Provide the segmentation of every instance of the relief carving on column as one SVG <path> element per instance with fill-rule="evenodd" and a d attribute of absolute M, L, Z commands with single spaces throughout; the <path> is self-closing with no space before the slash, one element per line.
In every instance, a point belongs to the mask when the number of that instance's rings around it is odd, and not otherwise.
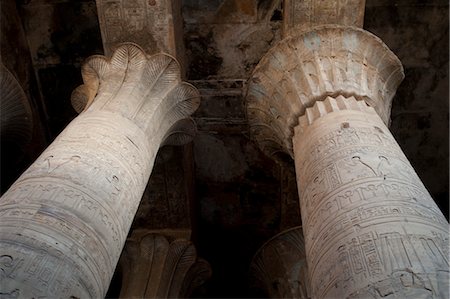
<path fill-rule="evenodd" d="M 335 25 L 325 25 L 312 28 L 310 31 L 295 31 L 276 45 L 262 58 L 248 83 L 247 100 L 247 114 L 252 135 L 262 149 L 270 156 L 276 157 L 280 152 L 287 152 L 293 157 L 292 143 L 293 129 L 298 123 L 298 117 L 304 113 L 306 108 L 327 97 L 337 95 L 353 96 L 359 100 L 364 100 L 375 109 L 385 123 L 389 124 L 391 103 L 397 87 L 404 77 L 402 65 L 398 59 L 379 38 L 368 32 L 358 28 Z"/>
<path fill-rule="evenodd" d="M 253 259 L 250 270 L 258 286 L 266 291 L 270 298 L 309 298 L 308 293 L 309 284 L 307 274 L 307 268 L 305 256 L 305 246 L 301 227 L 295 227 L 282 232 L 268 241 L 258 250 Z"/>
<path fill-rule="evenodd" d="M 312 295 L 321 298 L 331 297 L 354 298 L 447 298 L 449 286 L 448 223 L 436 205 L 386 126 L 374 110 L 363 101 L 358 101 L 353 97 L 339 96 L 335 98 L 328 97 L 323 101 L 318 101 L 300 117 L 299 124 L 295 129 L 294 144 L 295 158 L 303 224 L 305 231 L 306 255 L 308 259 Z"/>
<path fill-rule="evenodd" d="M 171 137 L 174 130 L 181 133 L 179 123 L 195 111 L 199 104 L 198 91 L 191 85 L 181 81 L 180 69 L 176 60 L 167 54 L 146 55 L 141 48 L 133 44 L 125 44 L 118 47 L 110 59 L 100 56 L 94 56 L 88 59 L 82 70 L 84 84 L 74 92 L 73 99 L 83 110 L 27 170 L 21 176 L 2 197 L 0 203 L 0 245 L 2 272 L 0 279 L 0 293 L 18 292 L 22 297 L 54 297 L 99 298 L 105 295 L 133 219 L 150 175 L 158 147 Z"/>
<path fill-rule="evenodd" d="M 131 237 L 127 241 L 123 252 L 120 261 L 122 272 L 122 288 L 120 294 L 120 298 L 188 298 L 196 288 L 205 282 L 211 275 L 211 269 L 208 263 L 204 260 L 197 257 L 196 249 L 192 243 L 184 239 L 176 239 L 155 233 L 149 233 L 137 238 Z"/>
<path fill-rule="evenodd" d="M 19 83 L 11 72 L 0 62 L 0 100 L 1 122 L 0 131 L 2 143 L 5 142 L 11 143 L 21 147 L 25 146 L 31 140 L 33 127 L 33 121 L 31 108 L 27 97 Z"/>

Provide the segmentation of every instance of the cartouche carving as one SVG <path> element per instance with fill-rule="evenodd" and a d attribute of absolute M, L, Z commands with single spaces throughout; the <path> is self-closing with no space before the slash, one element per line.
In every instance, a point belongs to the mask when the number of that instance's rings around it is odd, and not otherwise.
<path fill-rule="evenodd" d="M 195 132 L 191 121 L 184 121 L 199 106 L 199 95 L 194 87 L 182 81 L 178 64 L 171 56 L 165 54 L 147 55 L 137 45 L 125 44 L 117 48 L 110 59 L 100 56 L 94 56 L 88 59 L 82 70 L 84 84 L 73 93 L 72 99 L 81 112 L 2 197 L 0 203 L 0 251 L 2 255 L 9 256 L 13 259 L 2 263 L 9 266 L 0 279 L 0 293 L 18 289 L 23 297 L 38 297 L 43 296 L 58 297 L 99 298 L 105 295 L 132 221 L 148 180 L 158 148 L 166 142 L 181 143 Z M 182 130 L 187 127 L 187 134 Z"/>

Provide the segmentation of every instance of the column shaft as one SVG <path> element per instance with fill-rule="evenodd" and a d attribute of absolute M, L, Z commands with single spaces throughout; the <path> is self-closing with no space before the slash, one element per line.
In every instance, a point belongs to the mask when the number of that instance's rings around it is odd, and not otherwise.
<path fill-rule="evenodd" d="M 448 224 L 386 126 L 373 109 L 361 101 L 340 96 L 336 99 L 330 97 L 308 109 L 296 129 L 293 141 L 307 258 L 313 298 L 378 298 L 382 297 L 411 298 L 448 297 L 449 266 L 448 261 Z"/>
<path fill-rule="evenodd" d="M 85 104 L 85 109 L 56 139 L 2 197 L 0 203 L 0 264 L 2 270 L 0 280 L 0 293 L 13 295 L 23 298 L 41 297 L 76 298 L 99 298 L 105 295 L 133 219 L 152 169 L 154 159 L 160 145 L 166 140 L 176 141 L 178 135 L 170 134 L 170 129 L 177 126 L 178 121 L 193 112 L 198 106 L 198 94 L 194 88 L 181 82 L 178 66 L 174 59 L 164 54 L 147 57 L 143 51 L 135 45 L 129 44 L 119 47 L 110 60 L 95 56 L 84 65 L 83 74 L 85 84 L 73 94 L 78 108 Z"/>
<path fill-rule="evenodd" d="M 312 298 L 395 298 L 448 297 L 449 266 L 448 261 L 448 224 L 386 126 L 389 122 L 392 99 L 404 75 L 401 63 L 382 41 L 368 32 L 354 27 L 335 25 L 322 25 L 304 31 L 294 30 L 262 59 L 249 83 L 247 109 L 251 131 L 263 151 L 276 158 L 283 158 L 280 152 L 288 152 L 295 161 L 308 268 Z"/>

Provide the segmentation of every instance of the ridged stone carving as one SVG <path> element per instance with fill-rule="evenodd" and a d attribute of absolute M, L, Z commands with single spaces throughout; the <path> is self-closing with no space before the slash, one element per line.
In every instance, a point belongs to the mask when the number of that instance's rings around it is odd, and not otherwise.
<path fill-rule="evenodd" d="M 322 25 L 307 31 L 299 32 L 284 39 L 272 48 L 261 60 L 248 83 L 247 102 L 247 113 L 252 134 L 263 150 L 270 156 L 276 156 L 281 152 L 286 152 L 293 156 L 292 145 L 293 128 L 298 124 L 298 117 L 304 114 L 306 108 L 310 107 L 317 101 L 323 100 L 328 96 L 353 96 L 359 100 L 364 100 L 375 109 L 385 123 L 389 123 L 391 103 L 397 87 L 404 77 L 402 65 L 398 59 L 379 38 L 368 32 L 358 28 L 335 25 Z"/>
<path fill-rule="evenodd" d="M 181 82 L 180 67 L 176 59 L 169 55 L 161 53 L 149 56 L 138 46 L 129 42 L 118 47 L 110 59 L 103 56 L 90 56 L 82 67 L 82 75 L 84 83 L 73 91 L 71 99 L 73 108 L 79 113 L 91 106 L 95 97 L 96 102 L 90 110 L 100 109 L 117 111 L 120 105 L 120 113 L 125 117 L 136 121 L 143 130 L 157 142 L 170 137 L 170 144 L 183 144 L 191 140 L 197 129 L 191 120 L 186 120 L 198 107 L 200 98 L 197 90 L 189 83 Z M 158 117 L 159 126 L 150 128 L 148 120 L 143 119 L 146 114 Z"/>
<path fill-rule="evenodd" d="M 158 148 L 165 142 L 173 142 L 181 139 L 172 137 L 182 133 L 183 123 L 178 123 L 193 113 L 199 104 L 199 94 L 193 86 L 181 81 L 178 63 L 171 56 L 164 54 L 148 56 L 137 45 L 125 44 L 118 47 L 110 59 L 100 56 L 94 56 L 88 59 L 82 70 L 84 84 L 75 91 L 72 100 L 81 112 L 0 199 L 0 260 L 1 264 L 0 293 L 15 293 L 24 298 L 52 297 L 63 298 L 99 298 L 105 295 L 141 198 L 150 175 Z M 192 122 L 188 122 L 188 135 L 192 135 Z"/>
<path fill-rule="evenodd" d="M 2 143 L 6 142 L 15 144 L 21 147 L 27 144 L 31 140 L 33 125 L 31 108 L 28 101 L 27 97 L 22 88 L 16 79 L 4 65 L 0 62 L 0 97 L 1 125 L 0 130 Z"/>
<path fill-rule="evenodd" d="M 189 241 L 182 239 L 171 240 L 162 235 L 150 233 L 144 236 L 139 240 L 130 239 L 126 243 L 120 262 L 122 270 L 122 286 L 120 294 L 120 298 L 188 298 L 194 289 L 205 282 L 211 275 L 211 270 L 209 264 L 202 259 L 198 259 L 194 245 Z"/>
<path fill-rule="evenodd" d="M 301 227 L 294 227 L 283 232 L 277 235 L 265 243 L 258 251 L 254 257 L 251 266 L 251 273 L 256 279 L 258 286 L 266 291 L 270 298 L 308 298 L 308 287 L 307 268 L 305 254 L 305 247 L 303 235 Z"/>

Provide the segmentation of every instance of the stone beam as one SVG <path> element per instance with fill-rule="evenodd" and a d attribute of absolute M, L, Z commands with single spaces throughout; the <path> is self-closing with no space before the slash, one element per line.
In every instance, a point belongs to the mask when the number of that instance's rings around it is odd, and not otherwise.
<path fill-rule="evenodd" d="M 0 293 L 5 294 L 13 293 L 23 298 L 53 297 L 66 298 L 99 298 L 105 295 L 133 219 L 151 172 L 156 153 L 161 144 L 183 142 L 187 136 L 181 129 L 180 122 L 194 112 L 199 104 L 199 95 L 194 87 L 182 81 L 178 63 L 171 56 L 164 54 L 149 56 L 139 47 L 133 44 L 126 44 L 119 47 L 109 60 L 102 56 L 94 56 L 88 59 L 82 70 L 84 85 L 76 89 L 72 97 L 82 111 L 28 169 L 16 181 L 0 200 L 0 245 L 2 273 L 0 287 Z"/>
<path fill-rule="evenodd" d="M 289 35 L 291 31 L 295 31 L 301 28 L 305 29 L 324 24 L 333 24 L 358 27 L 363 28 L 365 5 L 366 0 L 284 0 L 283 11 L 283 38 Z"/>
<path fill-rule="evenodd" d="M 96 0 L 100 26 L 105 55 L 110 55 L 114 49 L 116 45 L 125 42 L 132 42 L 141 46 L 147 53 L 151 54 L 161 52 L 167 53 L 175 57 L 181 64 L 183 68 L 185 64 L 185 54 L 183 38 L 183 22 L 181 14 L 181 1 L 175 0 L 139 0 L 135 1 L 121 0 Z"/>

